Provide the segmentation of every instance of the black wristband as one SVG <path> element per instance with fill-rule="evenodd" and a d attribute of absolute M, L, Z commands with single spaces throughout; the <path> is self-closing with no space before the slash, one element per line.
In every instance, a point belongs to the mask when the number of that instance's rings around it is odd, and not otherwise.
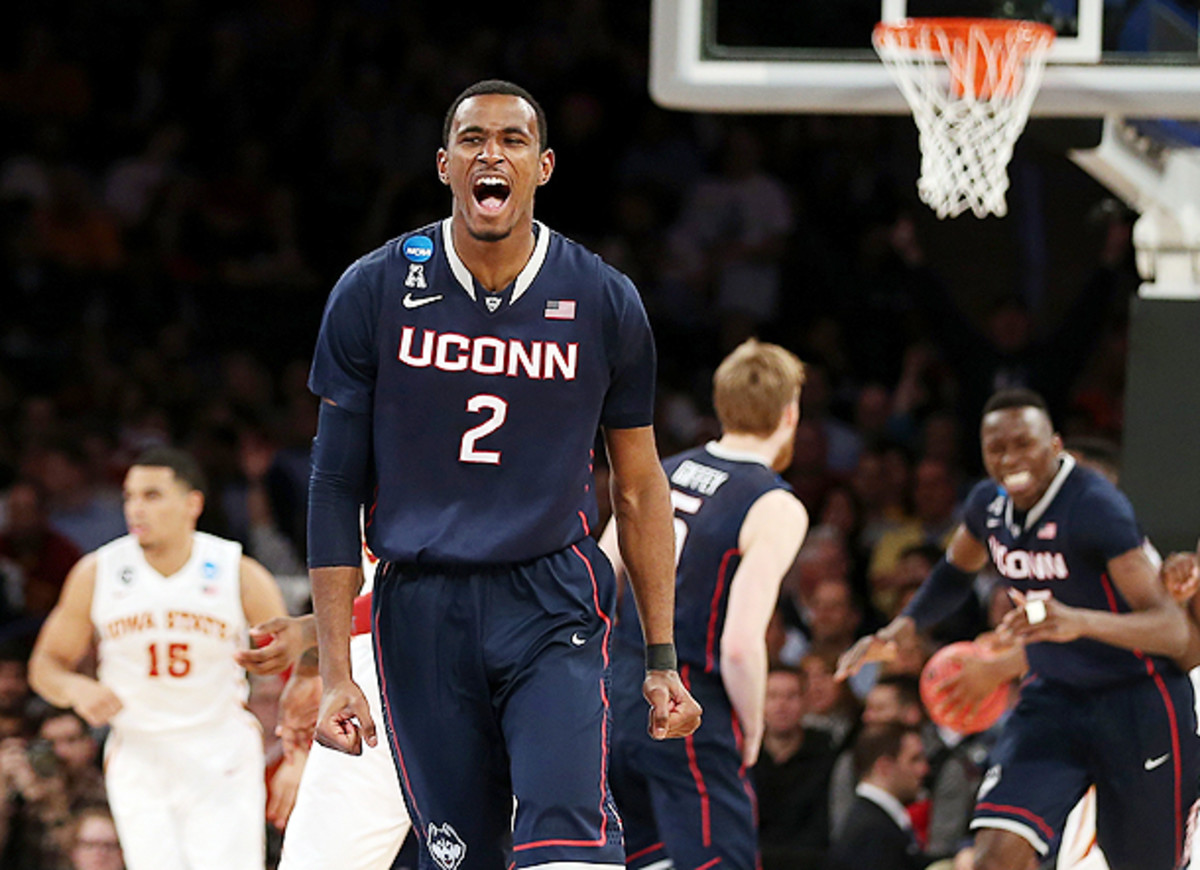
<path fill-rule="evenodd" d="M 646 670 L 677 670 L 678 663 L 675 645 L 671 643 L 648 644 L 645 651 L 645 662 Z"/>

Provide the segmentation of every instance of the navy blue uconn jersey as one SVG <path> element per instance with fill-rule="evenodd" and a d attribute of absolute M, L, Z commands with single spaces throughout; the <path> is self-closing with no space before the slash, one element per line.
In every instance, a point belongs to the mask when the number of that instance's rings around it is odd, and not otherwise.
<path fill-rule="evenodd" d="M 391 241 L 354 263 L 335 285 L 325 310 L 309 379 L 310 390 L 352 412 L 373 414 L 375 502 L 368 505 L 367 542 L 384 561 L 471 564 L 520 562 L 556 552 L 582 539 L 597 520 L 592 481 L 592 452 L 598 427 L 625 428 L 651 425 L 655 374 L 654 346 L 646 316 L 633 283 L 588 251 L 535 221 L 536 242 L 532 258 L 513 283 L 498 294 L 485 292 L 455 253 L 448 219 Z"/>
<path fill-rule="evenodd" d="M 723 450 L 715 442 L 665 459 L 663 465 L 670 482 L 676 534 L 675 642 L 679 661 L 709 673 L 720 673 L 720 639 L 724 629 L 730 583 L 741 559 L 738 537 L 747 512 L 760 497 L 771 490 L 791 488 L 758 458 Z M 620 601 L 615 637 L 623 645 L 642 650 L 644 643 L 633 596 L 625 594 Z"/>
<path fill-rule="evenodd" d="M 1023 516 L 1015 509 L 1001 485 L 989 479 L 977 484 L 967 498 L 963 520 L 972 535 L 985 544 L 997 572 L 1019 591 L 1047 590 L 1066 605 L 1125 614 L 1131 610 L 1106 572 L 1107 561 L 1144 544 L 1130 501 L 1103 476 L 1077 465 L 1071 456 L 1063 454 L 1060 469 L 1044 496 Z M 1032 643 L 1025 647 L 1031 672 L 1052 681 L 1082 688 L 1110 686 L 1145 677 L 1152 662 L 1160 672 L 1177 673 L 1174 664 L 1163 658 L 1126 650 L 1090 639 L 1081 639 L 1068 643 Z"/>

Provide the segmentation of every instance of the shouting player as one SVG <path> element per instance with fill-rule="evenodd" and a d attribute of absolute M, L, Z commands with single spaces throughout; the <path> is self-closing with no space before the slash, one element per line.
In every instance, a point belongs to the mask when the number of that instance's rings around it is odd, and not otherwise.
<path fill-rule="evenodd" d="M 699 725 L 700 709 L 680 681 L 673 640 L 672 528 L 668 490 L 651 429 L 655 372 L 653 340 L 637 291 L 623 275 L 533 218 L 534 192 L 551 177 L 556 157 L 547 145 L 545 116 L 531 94 L 508 82 L 484 81 L 459 94 L 447 113 L 436 170 L 452 194 L 451 217 L 391 241 L 353 264 L 336 284 L 325 309 L 309 383 L 321 399 L 309 501 L 309 552 L 323 689 L 316 739 L 352 753 L 375 740 L 375 722 L 348 666 L 352 603 L 359 581 L 359 507 L 366 505 L 368 545 L 383 560 L 374 591 L 372 625 L 389 738 L 424 858 L 448 870 L 624 865 L 621 830 L 608 787 L 608 656 L 616 583 L 610 566 L 588 534 L 597 514 L 592 482 L 593 444 L 602 428 L 609 458 L 621 548 L 641 614 L 646 644 L 645 691 L 655 738 L 686 736 Z"/>
<path fill-rule="evenodd" d="M 716 370 L 712 399 L 724 433 L 719 440 L 668 459 L 663 463 L 672 486 L 677 552 L 675 621 L 681 678 L 706 711 L 704 725 L 684 741 L 656 742 L 647 735 L 641 695 L 641 630 L 632 601 L 622 595 L 614 641 L 613 686 L 614 708 L 613 791 L 625 822 L 628 868 L 644 868 L 668 859 L 677 867 L 701 867 L 719 861 L 723 867 L 753 870 L 757 865 L 757 829 L 752 785 L 746 771 L 756 762 L 762 740 L 768 661 L 765 636 L 784 574 L 791 565 L 808 529 L 808 513 L 777 473 L 790 464 L 804 371 L 799 359 L 781 347 L 749 340 L 733 351 Z M 601 546 L 620 568 L 613 526 L 601 538 Z"/>
<path fill-rule="evenodd" d="M 75 709 L 93 726 L 112 724 L 105 750 L 105 777 L 108 796 L 128 870 L 184 870 L 203 867 L 262 870 L 265 858 L 265 790 L 261 727 L 245 706 L 248 690 L 243 665 L 265 674 L 279 670 L 244 660 L 248 626 L 286 615 L 282 596 L 268 571 L 241 552 L 240 544 L 195 531 L 204 503 L 202 472 L 192 456 L 169 447 L 147 449 L 133 464 L 124 481 L 124 513 L 130 533 L 85 556 L 69 573 L 60 598 L 41 630 L 30 661 L 30 684 L 49 703 Z M 98 680 L 75 671 L 91 645 L 98 634 Z"/>
<path fill-rule="evenodd" d="M 973 488 L 947 553 L 900 616 L 876 634 L 863 638 L 844 655 L 838 671 L 845 676 L 865 661 L 885 655 L 890 643 L 947 615 L 971 592 L 971 575 L 990 561 L 1011 586 L 1018 607 L 1005 616 L 999 631 L 1023 640 L 1030 673 L 992 755 L 978 798 L 973 821 L 976 870 L 1032 867 L 1038 856 L 1047 855 L 1069 812 L 1091 784 L 1096 786 L 1097 837 L 1112 870 L 1169 870 L 1179 862 L 1186 812 L 1195 794 L 1200 763 L 1191 683 L 1171 659 L 1185 653 L 1190 632 L 1183 611 L 1171 600 L 1147 554 L 1129 501 L 1106 479 L 1065 454 L 1041 397 L 1017 388 L 996 393 L 985 406 L 981 430 L 984 463 L 990 478 Z"/>

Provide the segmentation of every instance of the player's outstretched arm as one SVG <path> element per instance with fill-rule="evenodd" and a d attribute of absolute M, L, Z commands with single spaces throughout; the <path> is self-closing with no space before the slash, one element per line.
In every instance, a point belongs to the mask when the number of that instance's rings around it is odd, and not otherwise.
<path fill-rule="evenodd" d="M 721 639 L 721 673 L 725 688 L 741 726 L 743 741 L 743 762 L 748 767 L 756 763 L 763 734 L 768 658 L 766 643 L 767 626 L 774 611 L 783 577 L 793 562 L 807 532 L 809 520 L 807 512 L 799 500 L 786 490 L 773 490 L 760 497 L 748 511 L 739 534 L 739 548 L 743 555 L 730 586 L 725 625 Z"/>
<path fill-rule="evenodd" d="M 93 728 L 106 724 L 123 708 L 120 700 L 112 690 L 90 677 L 76 672 L 77 667 L 89 650 L 94 634 L 91 611 L 96 575 L 96 559 L 92 553 L 79 561 L 68 574 L 59 600 L 40 630 L 29 664 L 29 681 L 32 688 L 44 699 L 55 706 L 74 708 Z"/>
<path fill-rule="evenodd" d="M 965 525 L 960 524 L 952 537 L 944 558 L 938 562 L 905 609 L 886 626 L 873 634 L 861 638 L 839 658 L 835 679 L 844 680 L 856 674 L 866 662 L 888 661 L 895 657 L 899 643 L 910 640 L 917 629 L 932 625 L 954 612 L 971 594 L 971 577 L 987 563 L 988 553 L 983 544 L 971 534 Z"/>
<path fill-rule="evenodd" d="M 699 726 L 701 709 L 679 679 L 674 656 L 674 538 L 668 484 L 657 454 L 651 426 L 626 429 L 606 429 L 605 436 L 612 474 L 612 499 L 620 552 L 635 599 L 648 650 L 662 654 L 649 656 L 643 690 L 651 707 L 651 735 L 657 738 L 687 736 Z"/>
<path fill-rule="evenodd" d="M 1001 632 L 1009 632 L 1027 642 L 1066 642 L 1084 637 L 1119 647 L 1174 658 L 1184 655 L 1189 643 L 1189 631 L 1185 615 L 1170 597 L 1142 547 L 1139 546 L 1109 560 L 1107 564 L 1108 574 L 1132 610 L 1128 614 L 1070 607 L 1052 598 L 1040 600 L 1041 606 L 1018 597 L 1019 607 L 1007 614 L 1001 625 Z"/>

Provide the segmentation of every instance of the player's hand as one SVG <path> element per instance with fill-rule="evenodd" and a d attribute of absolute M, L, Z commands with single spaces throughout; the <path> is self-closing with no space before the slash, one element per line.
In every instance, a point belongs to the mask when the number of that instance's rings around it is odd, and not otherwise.
<path fill-rule="evenodd" d="M 643 694 L 650 706 L 648 731 L 651 737 L 657 740 L 689 736 L 699 727 L 702 715 L 702 708 L 694 699 L 683 684 L 676 670 L 648 670 L 643 685 Z"/>
<path fill-rule="evenodd" d="M 240 666 L 257 675 L 268 676 L 280 673 L 292 664 L 304 650 L 305 638 L 301 620 L 293 617 L 276 617 L 250 629 L 251 648 L 235 651 L 235 659 Z"/>
<path fill-rule="evenodd" d="M 122 709 L 123 705 L 119 698 L 110 688 L 91 678 L 82 677 L 74 686 L 71 692 L 70 705 L 93 727 L 100 727 L 108 724 Z"/>
<path fill-rule="evenodd" d="M 1200 561 L 1195 553 L 1181 553 L 1172 553 L 1165 561 L 1161 569 L 1161 579 L 1169 594 L 1177 603 L 1187 603 L 1200 587 Z"/>
<path fill-rule="evenodd" d="M 1061 603 L 1048 594 L 1035 596 L 1022 594 L 1018 589 L 1008 589 L 1008 595 L 1016 606 L 1006 614 L 997 629 L 1000 638 L 1015 638 L 1027 643 L 1044 642 L 1064 643 L 1072 641 L 1082 636 L 1084 626 L 1082 617 L 1078 609 Z"/>
<path fill-rule="evenodd" d="M 277 768 L 270 781 L 268 791 L 268 798 L 266 806 L 266 820 L 280 830 L 284 830 L 295 804 L 301 778 L 308 754 L 307 752 L 300 752 L 284 759 Z"/>
<path fill-rule="evenodd" d="M 957 661 L 961 669 L 945 679 L 937 690 L 939 696 L 944 697 L 947 705 L 944 710 L 951 715 L 976 708 L 995 691 L 997 687 L 1011 681 L 1006 668 L 1001 667 L 998 659 L 987 652 L 986 648 L 981 648 L 981 654 L 952 654 L 947 661 Z"/>
<path fill-rule="evenodd" d="M 327 685 L 323 689 L 314 738 L 322 746 L 353 755 L 361 755 L 363 739 L 372 747 L 377 745 L 376 727 L 369 711 L 367 700 L 359 687 L 348 677 L 338 682 Z"/>
<path fill-rule="evenodd" d="M 322 697 L 322 681 L 318 674 L 305 675 L 296 670 L 285 684 L 279 700 L 278 711 L 278 722 L 274 733 L 282 739 L 285 755 L 289 756 L 296 751 L 307 752 L 313 739 Z"/>
<path fill-rule="evenodd" d="M 835 680 L 842 681 L 856 674 L 867 663 L 877 661 L 883 662 L 893 660 L 898 656 L 900 643 L 910 641 L 915 637 L 916 629 L 912 619 L 906 616 L 898 616 L 888 625 L 873 634 L 862 637 L 840 656 L 834 676 Z"/>

